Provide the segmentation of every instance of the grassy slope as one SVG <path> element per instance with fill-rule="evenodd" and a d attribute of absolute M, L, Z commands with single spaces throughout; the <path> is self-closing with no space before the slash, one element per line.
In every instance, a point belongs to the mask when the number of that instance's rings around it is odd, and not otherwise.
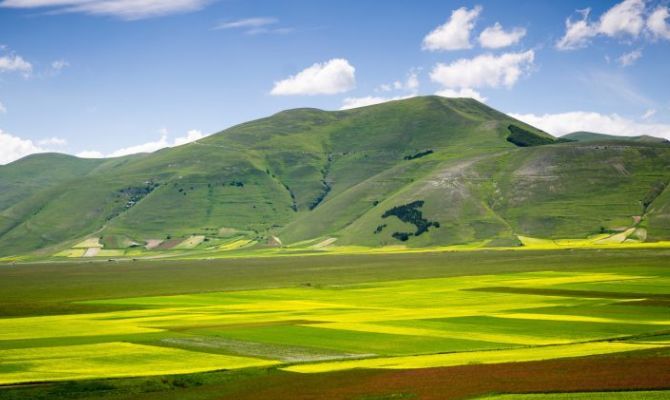
<path fill-rule="evenodd" d="M 580 131 L 564 135 L 562 138 L 582 142 L 594 142 L 617 141 L 629 141 L 649 143 L 668 143 L 667 139 L 646 135 L 625 137 L 584 131 Z"/>
<path fill-rule="evenodd" d="M 191 144 L 149 154 L 104 161 L 67 158 L 72 172 L 61 173 L 71 179 L 59 180 L 40 175 L 40 179 L 55 183 L 51 186 L 31 186 L 0 197 L 0 205 L 14 203 L 0 212 L 0 255 L 23 253 L 47 246 L 46 254 L 88 235 L 113 235 L 115 244 L 200 234 L 213 237 L 222 227 L 242 231 L 262 242 L 269 234 L 279 235 L 284 244 L 335 236 L 340 244 L 370 245 L 401 244 L 390 235 L 397 231 L 410 231 L 413 227 L 393 217 L 382 220 L 381 215 L 390 208 L 417 200 L 424 200 L 423 216 L 442 225 L 406 242 L 411 246 L 462 243 L 492 239 L 505 244 L 515 243 L 515 234 L 545 237 L 578 237 L 604 227 L 623 225 L 631 216 L 642 214 L 634 202 L 644 197 L 652 180 L 667 182 L 668 148 L 661 144 L 629 143 L 616 145 L 629 150 L 594 150 L 590 142 L 519 148 L 507 140 L 511 123 L 527 131 L 529 136 L 551 141 L 552 137 L 471 99 L 422 97 L 345 111 L 329 112 L 313 109 L 291 110 L 234 127 Z M 541 178 L 524 175 L 524 168 L 546 168 L 557 172 Z M 430 149 L 433 153 L 409 160 L 405 159 Z M 389 225 L 379 234 L 372 233 L 382 223 Z M 652 238 L 667 238 L 662 228 Z M 20 166 L 27 158 L 12 168 L 28 175 Z M 591 184 L 608 185 L 594 191 Z M 626 172 L 607 166 L 622 165 Z M 586 179 L 573 179 L 577 172 Z M 0 168 L 1 176 L 10 166 Z M 574 156 L 581 162 L 571 165 Z"/>

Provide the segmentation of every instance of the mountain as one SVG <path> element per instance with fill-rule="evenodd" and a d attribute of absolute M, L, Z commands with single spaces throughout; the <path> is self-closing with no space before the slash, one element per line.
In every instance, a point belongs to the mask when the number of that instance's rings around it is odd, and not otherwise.
<path fill-rule="evenodd" d="M 231 128 L 192 143 L 147 154 L 100 160 L 90 160 L 55 154 L 33 155 L 0 168 L 0 255 L 32 254 L 53 255 L 67 249 L 104 246 L 103 254 L 142 254 L 173 248 L 210 247 L 231 248 L 230 240 L 250 246 L 327 244 L 367 246 L 403 245 L 413 247 L 485 242 L 492 246 L 519 245 L 519 235 L 541 238 L 578 238 L 635 227 L 636 240 L 670 239 L 670 146 L 660 142 L 632 141 L 603 144 L 585 141 L 564 142 L 472 99 L 451 99 L 427 96 L 336 112 L 305 108 L 285 111 Z M 87 238 L 101 238 L 101 244 L 76 245 Z M 105 253 L 111 249 L 130 247 L 125 253 Z M 64 254 L 81 256 L 83 250 Z"/>
<path fill-rule="evenodd" d="M 564 139 L 583 142 L 592 142 L 615 141 L 627 141 L 651 143 L 670 143 L 667 139 L 647 135 L 635 136 L 621 136 L 609 135 L 601 133 L 588 132 L 584 131 L 579 131 L 564 135 L 560 138 Z"/>

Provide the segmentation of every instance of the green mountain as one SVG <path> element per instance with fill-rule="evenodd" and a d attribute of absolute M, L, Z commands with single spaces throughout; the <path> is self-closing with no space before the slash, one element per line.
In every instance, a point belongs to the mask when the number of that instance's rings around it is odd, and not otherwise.
<path fill-rule="evenodd" d="M 670 239 L 670 145 L 649 141 L 622 141 L 609 145 L 586 141 L 565 142 L 471 99 L 448 99 L 431 95 L 344 111 L 329 112 L 315 109 L 294 109 L 227 129 L 193 143 L 152 153 L 105 160 L 90 160 L 55 154 L 33 155 L 0 168 L 0 255 L 32 254 L 53 255 L 88 238 L 101 238 L 105 249 L 136 247 L 133 254 L 177 248 L 228 246 L 231 240 L 256 246 L 331 243 L 366 246 L 404 245 L 414 247 L 486 242 L 491 246 L 518 245 L 520 236 L 543 238 L 579 238 L 636 227 L 636 240 Z"/>
<path fill-rule="evenodd" d="M 667 139 L 647 135 L 635 136 L 621 136 L 609 135 L 601 133 L 588 132 L 584 131 L 578 131 L 562 136 L 562 139 L 584 142 L 622 141 L 629 141 L 651 143 L 670 143 Z"/>

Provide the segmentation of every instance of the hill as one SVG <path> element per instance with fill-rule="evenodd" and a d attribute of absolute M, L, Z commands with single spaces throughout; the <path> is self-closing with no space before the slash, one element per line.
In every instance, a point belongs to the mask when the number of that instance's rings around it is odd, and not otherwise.
<path fill-rule="evenodd" d="M 451 99 L 429 96 L 334 112 L 311 109 L 294 109 L 228 129 L 192 143 L 152 153 L 105 160 L 87 160 L 55 154 L 35 155 L 0 168 L 0 184 L 4 189 L 0 198 L 0 255 L 28 254 L 79 256 L 86 255 L 142 255 L 155 251 L 192 248 L 233 249 L 238 247 L 355 245 L 370 246 L 402 245 L 416 247 L 482 242 L 489 246 L 520 245 L 519 237 L 556 238 L 581 238 L 596 234 L 628 232 L 623 240 L 659 240 L 669 238 L 670 198 L 665 189 L 670 178 L 670 145 L 645 141 L 606 144 L 576 141 L 566 143 L 472 99 Z"/>
<path fill-rule="evenodd" d="M 621 141 L 627 141 L 651 143 L 670 143 L 667 139 L 647 135 L 635 136 L 623 136 L 609 135 L 601 133 L 588 132 L 584 131 L 579 131 L 561 136 L 565 139 L 583 142 Z"/>

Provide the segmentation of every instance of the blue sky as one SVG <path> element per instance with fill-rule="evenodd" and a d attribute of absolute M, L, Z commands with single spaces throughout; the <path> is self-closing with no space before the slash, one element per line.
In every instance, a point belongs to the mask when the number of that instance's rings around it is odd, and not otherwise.
<path fill-rule="evenodd" d="M 620 135 L 653 134 L 670 138 L 670 80 L 670 21 L 667 0 L 480 1 L 378 1 L 125 0 L 0 0 L 0 164 L 33 152 L 56 151 L 85 156 L 120 155 L 183 143 L 245 121 L 286 109 L 305 106 L 333 110 L 417 95 L 471 96 L 557 135 L 580 129 L 597 130 Z"/>

